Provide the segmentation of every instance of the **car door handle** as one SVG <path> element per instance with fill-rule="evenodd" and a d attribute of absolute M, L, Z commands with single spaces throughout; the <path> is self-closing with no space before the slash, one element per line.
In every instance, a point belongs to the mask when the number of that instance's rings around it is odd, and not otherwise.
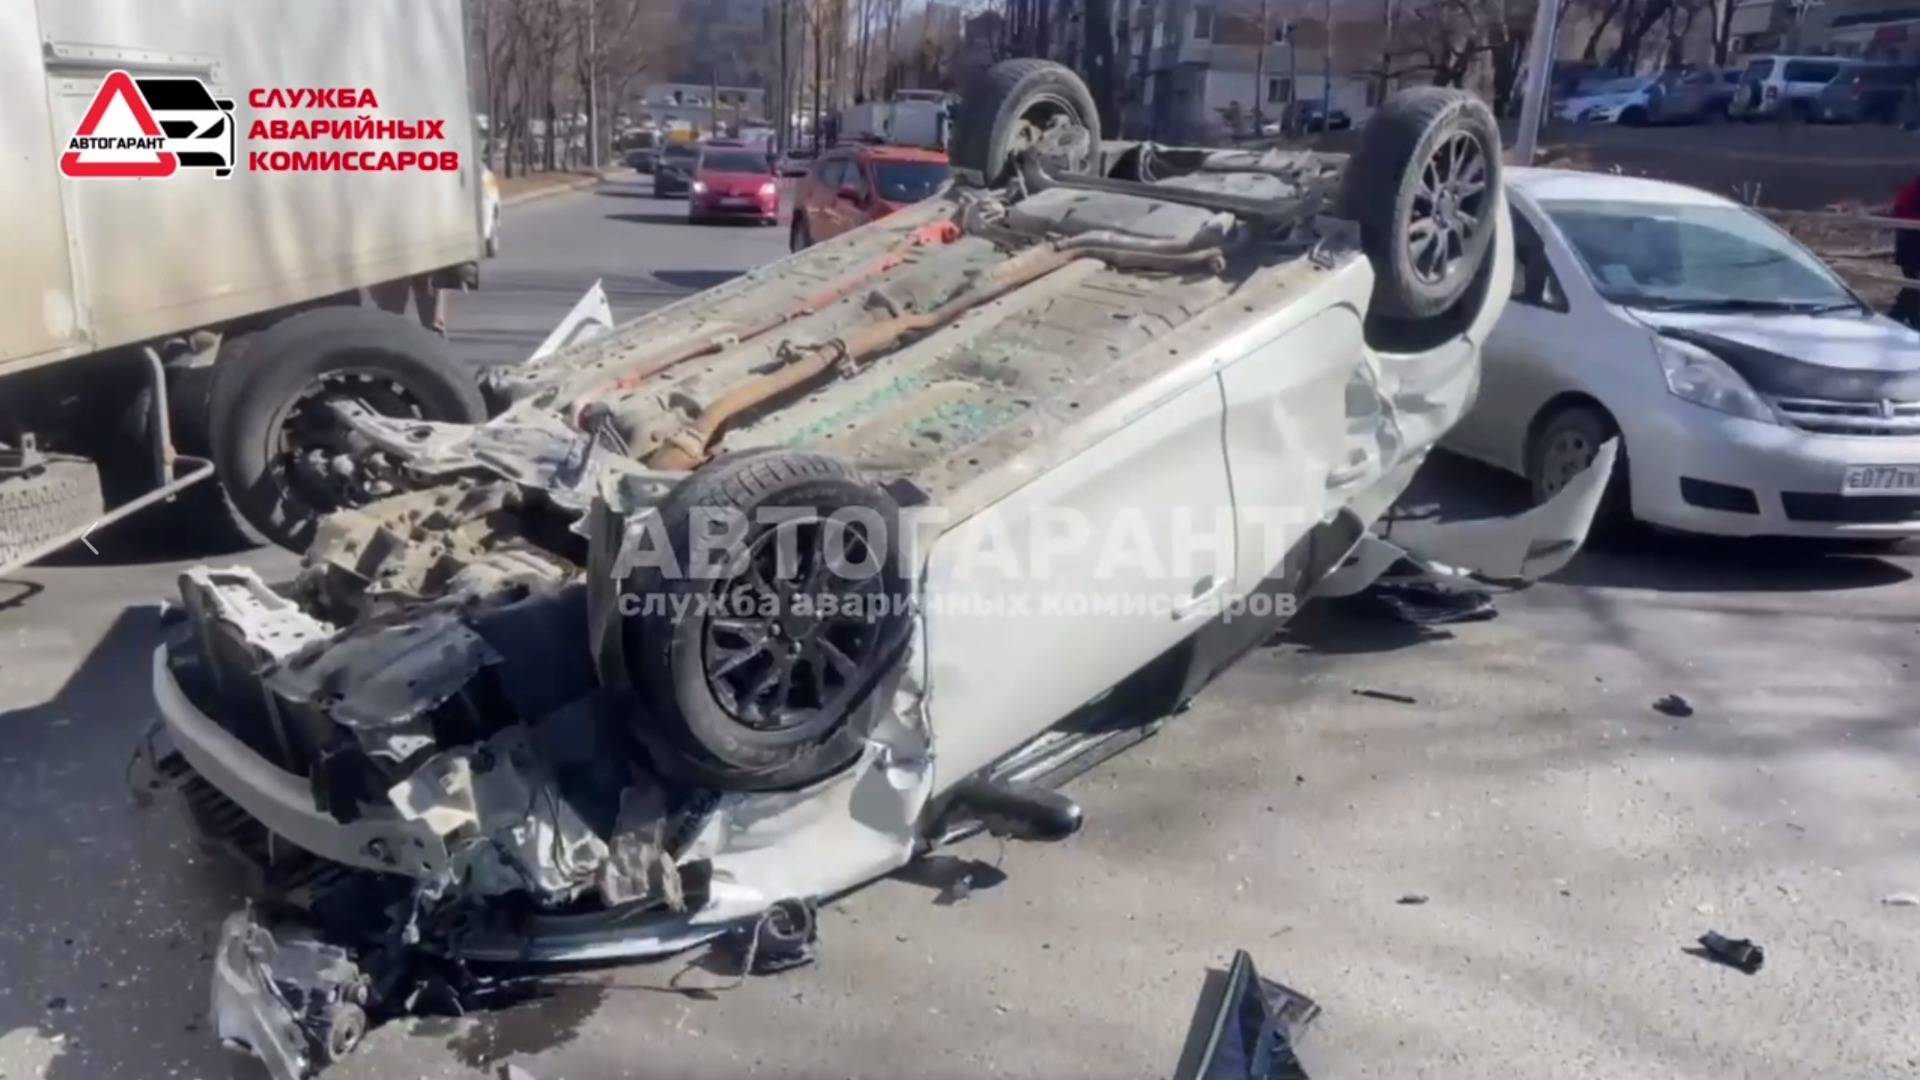
<path fill-rule="evenodd" d="M 1228 582 L 1209 576 L 1202 578 L 1194 584 L 1187 598 L 1177 602 L 1172 609 L 1172 618 L 1178 621 L 1211 611 L 1215 600 L 1226 590 Z"/>

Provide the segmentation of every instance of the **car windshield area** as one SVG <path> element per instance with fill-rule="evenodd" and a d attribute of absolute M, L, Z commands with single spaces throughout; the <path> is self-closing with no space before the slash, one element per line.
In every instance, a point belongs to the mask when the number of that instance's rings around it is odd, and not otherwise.
<path fill-rule="evenodd" d="M 769 165 L 765 156 L 748 151 L 726 151 L 724 152 L 708 152 L 702 159 L 701 168 L 706 171 L 722 173 L 765 173 L 769 171 Z"/>
<path fill-rule="evenodd" d="M 1629 307 L 1670 310 L 1822 311 L 1858 308 L 1858 302 L 1812 253 L 1756 215 L 1736 206 L 1546 199 L 1541 206 L 1578 255 L 1599 293 L 1609 301 Z"/>
<path fill-rule="evenodd" d="M 1594 96 L 1624 94 L 1636 92 L 1648 84 L 1647 77 L 1607 77 L 1590 80 L 1581 84 L 1579 92 L 1580 96 Z"/>
<path fill-rule="evenodd" d="M 947 164 L 935 162 L 881 162 L 874 162 L 873 173 L 879 198 L 889 202 L 902 203 L 918 201 L 932 196 L 950 176 L 950 168 Z"/>
<path fill-rule="evenodd" d="M 674 164 L 689 164 L 698 157 L 698 151 L 684 144 L 674 144 L 668 146 L 662 153 L 663 159 Z"/>

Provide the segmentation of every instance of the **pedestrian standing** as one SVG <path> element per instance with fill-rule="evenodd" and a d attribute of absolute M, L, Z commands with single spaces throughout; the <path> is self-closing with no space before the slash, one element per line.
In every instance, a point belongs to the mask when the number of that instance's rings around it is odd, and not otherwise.
<path fill-rule="evenodd" d="M 1907 280 L 1920 283 L 1920 229 L 1896 230 L 1894 249 L 1895 262 Z M 1891 217 L 1920 224 L 1920 175 L 1916 175 L 1896 193 Z M 1890 314 L 1896 319 L 1920 331 L 1920 284 L 1916 284 L 1902 289 Z"/>

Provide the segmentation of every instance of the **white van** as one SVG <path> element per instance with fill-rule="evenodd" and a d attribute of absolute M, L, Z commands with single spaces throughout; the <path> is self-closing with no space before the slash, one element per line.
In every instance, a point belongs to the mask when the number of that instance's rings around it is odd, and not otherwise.
<path fill-rule="evenodd" d="M 1810 120 L 1813 114 L 1813 99 L 1842 72 L 1860 66 L 1859 61 L 1829 56 L 1759 56 L 1750 58 L 1728 110 L 1729 115 L 1747 119 L 1777 115 L 1784 107 L 1797 119 Z"/>

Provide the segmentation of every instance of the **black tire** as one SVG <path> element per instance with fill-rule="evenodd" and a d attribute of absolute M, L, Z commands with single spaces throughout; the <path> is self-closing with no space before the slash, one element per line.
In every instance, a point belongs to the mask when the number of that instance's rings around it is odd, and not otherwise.
<path fill-rule="evenodd" d="M 225 552 L 268 546 L 274 541 L 249 524 L 217 478 L 188 488 L 158 512 L 164 514 L 168 528 L 191 537 L 210 548 Z M 236 362 L 253 335 L 242 335 L 228 337 L 221 345 L 215 364 L 169 371 L 168 392 L 170 421 L 176 446 L 186 454 L 212 459 L 213 419 L 211 396 L 215 375 L 223 365 Z"/>
<path fill-rule="evenodd" d="M 1640 127 L 1648 125 L 1649 119 L 1647 111 L 1639 106 L 1633 106 L 1622 111 L 1619 117 L 1619 122 L 1626 126 Z"/>
<path fill-rule="evenodd" d="M 246 522 L 271 541 L 296 551 L 304 549 L 319 517 L 351 500 L 329 498 L 291 481 L 288 440 L 296 414 L 318 394 L 357 397 L 385 414 L 448 422 L 479 423 L 487 416 L 476 380 L 456 367 L 443 340 L 408 317 L 365 307 L 327 307 L 292 316 L 253 336 L 238 356 L 217 366 L 209 398 L 212 417 L 212 454 L 218 478 Z"/>
<path fill-rule="evenodd" d="M 0 478 L 0 564 L 10 563 L 31 550 L 82 527 L 104 515 L 105 505 L 98 468 L 86 458 L 49 455 L 41 468 L 29 473 Z"/>
<path fill-rule="evenodd" d="M 796 214 L 793 218 L 790 234 L 790 252 L 797 252 L 805 250 L 813 245 L 810 229 L 803 215 Z"/>
<path fill-rule="evenodd" d="M 1493 115 L 1479 99 L 1462 91 L 1423 86 L 1397 93 L 1364 125 L 1358 147 L 1345 168 L 1341 195 L 1342 215 L 1359 223 L 1363 247 L 1373 264 L 1376 280 L 1371 312 L 1384 318 L 1407 321 L 1442 315 L 1467 296 L 1490 252 L 1498 223 L 1493 212 L 1501 185 L 1501 144 Z M 1432 241 L 1422 241 L 1416 255 L 1416 232 L 1424 224 Z M 1433 203 L 1437 192 L 1445 204 Z"/>
<path fill-rule="evenodd" d="M 1101 142 L 1101 124 L 1097 107 L 1087 86 L 1070 68 L 1038 58 L 1001 61 L 978 76 L 965 92 L 954 136 L 953 166 L 977 172 L 984 184 L 995 185 L 1007 175 L 1016 151 L 1031 146 L 1046 129 L 1070 133 L 1075 125 L 1085 134 L 1058 153 L 1046 153 L 1042 160 L 1050 172 L 1085 172 L 1091 170 Z"/>
<path fill-rule="evenodd" d="M 1578 404 L 1564 406 L 1537 421 L 1527 447 L 1527 477 L 1534 504 L 1545 503 L 1591 461 L 1605 442 L 1620 436 L 1618 425 L 1605 411 L 1593 405 Z M 1598 523 L 1607 526 L 1619 526 L 1631 520 L 1627 458 L 1623 447 L 1601 504 Z"/>
<path fill-rule="evenodd" d="M 658 564 L 640 567 L 627 577 L 622 589 L 639 603 L 623 633 L 627 679 L 648 709 L 637 735 L 654 748 L 664 768 L 687 781 L 725 790 L 769 790 L 803 786 L 835 773 L 858 755 L 878 713 L 874 689 L 897 664 L 908 624 L 906 584 L 890 549 L 876 575 L 858 582 L 816 569 L 828 521 L 858 521 L 869 535 L 876 527 L 889 544 L 900 536 L 900 508 L 888 494 L 836 458 L 809 452 L 770 450 L 726 456 L 698 470 L 675 489 L 660 507 L 659 527 L 674 548 L 674 566 L 691 570 L 694 531 L 703 514 L 743 515 L 746 529 L 731 554 L 740 561 L 721 574 L 669 573 Z M 811 596 L 862 596 L 863 617 L 807 620 L 793 602 L 796 588 Z M 768 521 L 758 515 L 769 508 L 801 511 L 795 521 Z M 722 613 L 702 605 L 724 596 L 737 604 Z M 783 541 L 799 560 L 790 566 L 780 564 Z M 775 619 L 760 618 L 774 598 Z"/>

